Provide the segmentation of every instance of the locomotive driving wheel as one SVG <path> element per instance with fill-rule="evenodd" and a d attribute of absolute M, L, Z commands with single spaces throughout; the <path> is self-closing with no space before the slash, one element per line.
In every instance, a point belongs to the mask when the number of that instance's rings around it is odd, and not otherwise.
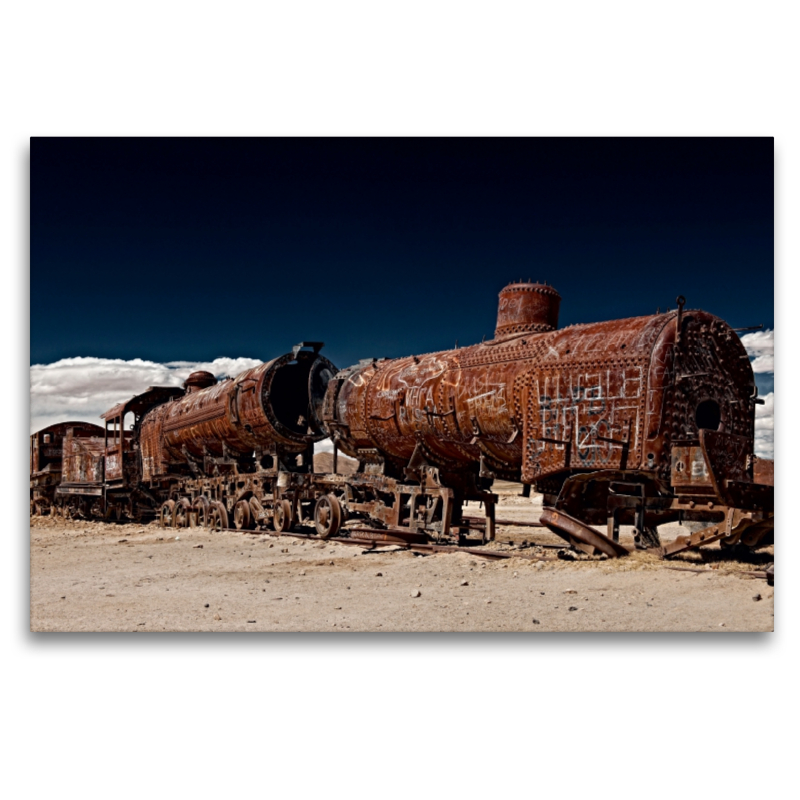
<path fill-rule="evenodd" d="M 175 503 L 173 515 L 173 527 L 178 528 L 183 528 L 188 527 L 190 506 L 189 500 L 185 498 L 181 498 Z"/>
<path fill-rule="evenodd" d="M 247 500 L 241 500 L 236 503 L 234 510 L 234 523 L 237 530 L 248 530 L 252 528 L 250 506 Z"/>
<path fill-rule="evenodd" d="M 314 511 L 314 520 L 316 530 L 320 538 L 326 539 L 337 534 L 341 526 L 342 513 L 341 506 L 337 498 L 331 494 L 320 495 L 316 503 Z"/>
<path fill-rule="evenodd" d="M 293 521 L 292 507 L 290 502 L 286 499 L 277 501 L 275 505 L 273 521 L 275 530 L 280 533 L 288 532 L 291 529 Z"/>
<path fill-rule="evenodd" d="M 220 501 L 215 501 L 210 504 L 208 515 L 209 526 L 212 530 L 217 531 L 226 530 L 229 526 L 227 509 Z"/>
<path fill-rule="evenodd" d="M 197 525 L 205 528 L 210 527 L 210 502 L 205 496 L 201 495 L 195 501 L 193 507 L 196 513 Z"/>
<path fill-rule="evenodd" d="M 167 500 L 162 504 L 159 517 L 160 527 L 164 528 L 173 527 L 175 502 L 172 500 Z"/>

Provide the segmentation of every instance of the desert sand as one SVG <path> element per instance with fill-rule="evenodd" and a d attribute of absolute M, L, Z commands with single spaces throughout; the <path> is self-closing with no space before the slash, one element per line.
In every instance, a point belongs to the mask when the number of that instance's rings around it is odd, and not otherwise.
<path fill-rule="evenodd" d="M 263 533 L 213 532 L 197 528 L 163 530 L 156 524 L 111 524 L 40 517 L 31 519 L 31 631 L 164 631 L 485 632 L 670 631 L 693 632 L 773 631 L 774 589 L 754 575 L 773 561 L 772 546 L 749 555 L 746 561 L 732 560 L 715 545 L 665 561 L 650 553 L 635 552 L 623 559 L 592 558 L 557 547 L 564 542 L 545 529 L 499 525 L 494 549 L 507 550 L 525 544 L 518 557 L 493 562 L 467 553 L 431 553 L 423 555 L 391 547 L 371 551 L 340 543 L 271 536 Z M 515 484 L 501 486 L 497 518 L 534 522 L 541 511 L 541 498 L 519 498 Z M 664 543 L 685 530 L 676 524 L 659 528 Z M 632 548 L 631 530 L 622 528 L 621 542 Z"/>

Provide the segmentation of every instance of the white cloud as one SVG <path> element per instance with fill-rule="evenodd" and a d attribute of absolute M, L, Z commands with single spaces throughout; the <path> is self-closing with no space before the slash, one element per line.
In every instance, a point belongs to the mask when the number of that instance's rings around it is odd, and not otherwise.
<path fill-rule="evenodd" d="M 762 398 L 764 401 L 764 405 L 756 405 L 755 433 L 755 449 L 756 455 L 765 458 L 774 459 L 774 392 L 770 392 Z"/>
<path fill-rule="evenodd" d="M 754 373 L 769 373 L 774 372 L 774 330 L 768 329 L 763 331 L 759 331 L 747 334 L 740 338 L 748 354 L 752 360 L 752 365 Z"/>
<path fill-rule="evenodd" d="M 774 330 L 769 329 L 746 334 L 741 339 L 750 358 L 754 373 L 765 374 L 774 374 Z M 760 457 L 774 459 L 774 392 L 770 392 L 763 397 L 764 405 L 756 405 L 755 438 L 755 452 Z"/>
<path fill-rule="evenodd" d="M 152 386 L 180 386 L 190 373 L 199 370 L 209 371 L 217 377 L 234 376 L 263 362 L 256 359 L 244 358 L 218 358 L 208 362 L 175 361 L 163 364 L 139 359 L 131 360 L 75 357 L 44 365 L 33 365 L 30 369 L 30 427 L 31 433 L 58 422 L 69 421 L 84 421 L 101 424 L 100 415 L 118 403 L 127 400 Z"/>

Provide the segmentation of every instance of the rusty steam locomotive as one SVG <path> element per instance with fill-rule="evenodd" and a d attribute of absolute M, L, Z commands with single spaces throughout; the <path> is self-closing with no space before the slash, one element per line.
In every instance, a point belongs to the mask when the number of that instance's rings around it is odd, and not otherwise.
<path fill-rule="evenodd" d="M 664 314 L 558 328 L 559 294 L 548 285 L 520 281 L 501 291 L 495 338 L 470 347 L 398 359 L 367 360 L 340 372 L 320 352 L 322 343 L 302 343 L 285 355 L 219 383 L 209 372 L 192 373 L 182 388 L 154 387 L 104 413 L 105 429 L 65 422 L 31 436 L 31 512 L 139 520 L 157 517 L 164 526 L 200 525 L 244 530 L 271 527 L 282 533 L 307 524 L 322 538 L 351 535 L 387 541 L 461 541 L 476 530 L 484 541 L 494 538 L 496 495 L 490 491 L 495 478 L 520 482 L 545 496 L 541 522 L 581 551 L 615 557 L 629 552 L 619 543 L 619 525 L 633 525 L 638 547 L 660 547 L 658 525 L 673 521 L 701 521 L 701 529 L 662 548 L 667 555 L 711 542 L 756 547 L 772 542 L 774 510 L 772 479 L 753 451 L 755 407 L 759 402 L 749 359 L 735 331 L 711 313 L 679 307 Z M 314 472 L 313 445 L 329 436 L 334 444 L 332 472 Z M 357 472 L 343 475 L 336 467 L 340 451 L 358 462 Z M 483 519 L 464 515 L 466 501 L 482 502 Z"/>

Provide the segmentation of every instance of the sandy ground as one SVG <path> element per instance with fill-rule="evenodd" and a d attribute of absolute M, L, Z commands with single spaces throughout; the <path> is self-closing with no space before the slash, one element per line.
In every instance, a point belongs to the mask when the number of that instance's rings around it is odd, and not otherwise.
<path fill-rule="evenodd" d="M 774 623 L 773 587 L 747 573 L 762 569 L 773 560 L 772 547 L 751 555 L 747 562 L 732 561 L 713 544 L 703 554 L 695 552 L 664 561 L 651 554 L 635 553 L 624 559 L 587 558 L 548 546 L 562 543 L 558 537 L 538 528 L 498 526 L 497 549 L 526 544 L 523 554 L 534 557 L 491 561 L 464 553 L 418 555 L 385 547 L 378 553 L 347 545 L 257 534 L 213 533 L 202 529 L 162 530 L 156 525 L 116 525 L 88 522 L 66 522 L 45 517 L 31 519 L 31 631 L 382 631 L 539 631 L 772 631 Z M 497 518 L 535 521 L 541 509 L 540 503 L 502 493 Z M 664 543 L 684 531 L 676 525 L 659 529 Z M 629 530 L 622 529 L 621 543 L 632 546 Z"/>

